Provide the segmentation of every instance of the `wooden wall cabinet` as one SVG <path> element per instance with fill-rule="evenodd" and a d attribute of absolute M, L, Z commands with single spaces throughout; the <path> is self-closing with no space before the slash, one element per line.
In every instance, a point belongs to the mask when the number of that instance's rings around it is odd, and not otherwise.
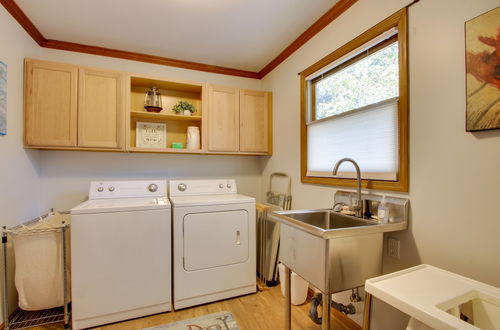
<path fill-rule="evenodd" d="M 269 141 L 270 137 L 270 93 L 268 92 L 245 90 L 240 90 L 240 124 L 239 122 L 240 129 L 239 133 L 240 139 L 240 151 L 246 152 L 270 153 L 270 145 Z"/>
<path fill-rule="evenodd" d="M 230 87 L 216 86 L 209 86 L 209 117 L 208 122 L 209 126 L 208 131 L 208 151 L 239 152 L 239 96 L 238 89 Z"/>
<path fill-rule="evenodd" d="M 24 144 L 26 148 L 47 149 L 120 151 L 166 153 L 268 155 L 272 153 L 272 93 L 212 85 L 200 82 L 175 81 L 114 71 L 82 67 L 75 65 L 25 59 L 25 127 Z M 161 123 L 166 125 L 166 138 L 161 144 L 144 147 L 144 143 L 137 145 L 137 122 Z M 144 96 L 151 86 L 156 86 L 162 95 L 163 109 L 160 113 L 147 112 L 144 108 Z M 201 135 L 200 147 L 186 149 L 187 131 L 191 127 L 198 127 Z M 174 113 L 171 108 L 180 100 L 191 102 L 197 111 L 190 116 Z M 180 143 L 184 148 L 175 148 Z"/>
<path fill-rule="evenodd" d="M 272 151 L 272 142 L 271 96 L 270 92 L 256 91 L 211 85 L 209 88 L 209 111 L 208 152 L 231 152 L 265 154 L 270 154 Z"/>
<path fill-rule="evenodd" d="M 125 95 L 124 84 L 125 78 L 122 72 L 95 70 L 80 67 L 79 72 L 78 118 L 78 146 L 83 147 L 110 148 L 122 148 L 124 137 L 124 101 Z"/>
<path fill-rule="evenodd" d="M 90 148 L 103 149 L 121 149 L 125 146 L 123 142 L 124 128 L 124 101 L 125 81 L 123 73 L 112 71 L 84 68 L 73 65 L 26 59 L 25 64 L 25 146 L 30 147 L 72 149 L 85 149 Z"/>
<path fill-rule="evenodd" d="M 27 60 L 25 68 L 25 144 L 31 146 L 50 146 L 73 147 L 77 146 L 77 93 L 78 71 L 76 66 L 71 65 L 38 61 Z"/>

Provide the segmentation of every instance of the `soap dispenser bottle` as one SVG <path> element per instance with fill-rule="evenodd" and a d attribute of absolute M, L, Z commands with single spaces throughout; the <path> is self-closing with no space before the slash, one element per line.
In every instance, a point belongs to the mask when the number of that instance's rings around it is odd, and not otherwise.
<path fill-rule="evenodd" d="M 383 195 L 382 199 L 378 207 L 377 216 L 380 222 L 381 221 L 383 223 L 388 223 L 389 217 L 389 208 L 388 208 L 385 195 Z"/>

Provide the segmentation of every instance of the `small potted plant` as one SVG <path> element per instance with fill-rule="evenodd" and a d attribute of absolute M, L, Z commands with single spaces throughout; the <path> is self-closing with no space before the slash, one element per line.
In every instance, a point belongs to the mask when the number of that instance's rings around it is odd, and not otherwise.
<path fill-rule="evenodd" d="M 196 112 L 195 106 L 186 101 L 179 101 L 172 109 L 175 113 L 187 116 L 191 116 L 193 114 L 192 113 Z"/>

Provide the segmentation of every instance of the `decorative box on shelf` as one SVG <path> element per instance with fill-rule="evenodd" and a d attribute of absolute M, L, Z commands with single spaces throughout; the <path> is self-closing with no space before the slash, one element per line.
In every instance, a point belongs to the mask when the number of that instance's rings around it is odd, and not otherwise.
<path fill-rule="evenodd" d="M 167 148 L 167 128 L 165 123 L 138 122 L 136 124 L 136 147 L 147 148 Z"/>

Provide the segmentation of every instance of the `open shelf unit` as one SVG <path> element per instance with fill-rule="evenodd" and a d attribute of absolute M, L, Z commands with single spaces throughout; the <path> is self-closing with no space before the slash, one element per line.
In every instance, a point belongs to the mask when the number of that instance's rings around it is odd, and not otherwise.
<path fill-rule="evenodd" d="M 128 134 L 128 150 L 134 152 L 173 153 L 188 153 L 198 154 L 202 152 L 204 144 L 203 134 L 204 118 L 204 107 L 205 84 L 200 83 L 168 81 L 155 78 L 132 75 L 130 78 L 130 94 Z M 137 122 L 164 123 L 167 128 L 167 140 L 164 148 L 144 148 L 136 146 L 136 128 Z M 144 109 L 144 101 L 147 90 L 155 85 L 161 94 L 163 110 L 160 113 L 148 112 Z M 200 128 L 201 149 L 186 149 L 187 132 L 188 126 L 195 126 Z M 190 102 L 196 109 L 192 116 L 178 115 L 171 110 L 175 104 L 181 100 Z M 183 144 L 183 149 L 171 148 L 173 142 L 179 142 Z"/>
<path fill-rule="evenodd" d="M 132 118 L 144 119 L 159 120 L 163 120 L 168 121 L 166 120 L 183 121 L 201 121 L 201 116 L 191 115 L 193 116 L 187 116 L 174 114 L 162 113 L 164 112 L 158 113 L 142 111 L 131 111 L 131 114 L 130 112 Z"/>

